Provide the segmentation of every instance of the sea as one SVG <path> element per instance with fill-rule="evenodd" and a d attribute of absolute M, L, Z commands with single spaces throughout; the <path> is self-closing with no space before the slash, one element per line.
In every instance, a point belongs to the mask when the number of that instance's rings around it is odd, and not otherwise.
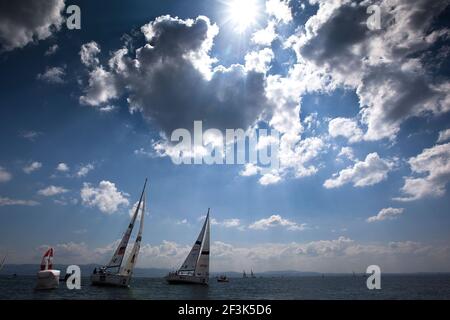
<path fill-rule="evenodd" d="M 372 300 L 376 299 L 399 300 L 422 300 L 435 299 L 446 300 L 450 299 L 450 274 L 409 274 L 401 275 L 382 275 L 381 282 L 381 290 L 368 290 L 366 283 L 366 278 L 362 276 L 342 275 L 287 277 L 230 278 L 229 283 L 218 283 L 215 278 L 211 278 L 209 286 L 193 285 L 168 285 L 163 278 L 145 278 L 135 277 L 132 281 L 130 288 L 97 287 L 90 285 L 89 278 L 82 278 L 81 290 L 68 290 L 65 283 L 61 281 L 58 289 L 47 291 L 38 291 L 34 290 L 36 280 L 35 276 L 0 276 L 0 300 L 45 300 L 49 299 L 62 300 L 136 300 L 235 300 L 293 300 Z"/>

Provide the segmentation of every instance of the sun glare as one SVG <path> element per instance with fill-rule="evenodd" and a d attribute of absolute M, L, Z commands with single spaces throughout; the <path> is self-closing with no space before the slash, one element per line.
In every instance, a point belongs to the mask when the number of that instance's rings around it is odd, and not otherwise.
<path fill-rule="evenodd" d="M 257 0 L 230 0 L 227 4 L 227 11 L 228 19 L 236 30 L 241 33 L 242 33 L 257 22 L 258 17 L 260 8 Z"/>

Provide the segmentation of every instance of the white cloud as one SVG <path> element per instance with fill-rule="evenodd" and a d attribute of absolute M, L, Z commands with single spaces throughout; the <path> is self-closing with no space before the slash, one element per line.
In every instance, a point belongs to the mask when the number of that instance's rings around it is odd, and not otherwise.
<path fill-rule="evenodd" d="M 284 78 L 277 75 L 269 75 L 267 79 L 266 92 L 269 99 L 275 106 L 272 112 L 272 116 L 269 122 L 270 126 L 280 132 L 280 140 L 278 152 L 280 164 L 280 169 L 276 172 L 270 172 L 260 183 L 273 182 L 277 182 L 287 177 L 293 176 L 299 178 L 313 175 L 317 173 L 319 165 L 318 157 L 322 154 L 327 147 L 322 138 L 318 136 L 313 136 L 302 139 L 302 134 L 304 130 L 300 118 L 301 94 L 316 86 L 317 80 L 317 75 L 311 74 L 305 78 L 305 72 L 298 72 L 302 69 L 298 67 L 290 70 L 288 76 Z"/>
<path fill-rule="evenodd" d="M 328 129 L 329 134 L 333 137 L 343 136 L 343 137 L 347 138 L 350 143 L 360 142 L 363 138 L 363 131 L 359 128 L 358 124 L 355 120 L 348 118 L 335 118 L 330 121 Z"/>
<path fill-rule="evenodd" d="M 267 27 L 263 29 L 256 31 L 252 36 L 252 42 L 256 44 L 267 46 L 270 46 L 273 41 L 277 38 L 277 34 L 275 28 L 275 22 L 271 21 L 269 21 Z"/>
<path fill-rule="evenodd" d="M 364 161 L 357 161 L 353 167 L 349 167 L 340 171 L 339 173 L 334 174 L 332 178 L 325 180 L 324 187 L 328 189 L 339 187 L 348 183 L 352 183 L 354 187 L 362 187 L 374 185 L 386 179 L 387 179 L 388 173 L 392 170 L 394 165 L 391 161 L 380 158 L 377 153 L 369 153 Z"/>
<path fill-rule="evenodd" d="M 73 233 L 78 235 L 85 234 L 89 231 L 88 230 L 84 228 L 82 229 L 78 229 L 73 231 Z"/>
<path fill-rule="evenodd" d="M 92 106 L 98 106 L 109 101 L 110 100 L 116 98 L 118 94 L 114 77 L 112 74 L 106 71 L 101 67 L 97 67 L 89 73 L 88 86 L 85 88 L 83 97 L 82 95 L 79 100 L 81 104 Z"/>
<path fill-rule="evenodd" d="M 120 191 L 116 188 L 115 184 L 109 181 L 101 181 L 97 187 L 92 186 L 88 183 L 84 183 L 80 193 L 83 204 L 92 207 L 96 207 L 104 213 L 110 214 L 116 212 L 120 206 L 128 206 L 129 202 L 127 198 L 129 195 Z"/>
<path fill-rule="evenodd" d="M 273 16 L 279 21 L 286 23 L 290 22 L 292 19 L 292 15 L 290 7 L 289 9 L 289 4 L 290 0 L 267 0 L 266 3 L 266 13 Z"/>
<path fill-rule="evenodd" d="M 64 67 L 47 67 L 44 73 L 40 73 L 37 75 L 37 79 L 50 83 L 59 84 L 64 83 L 64 78 L 66 74 L 65 69 Z"/>
<path fill-rule="evenodd" d="M 56 168 L 56 170 L 62 172 L 66 172 L 70 170 L 68 165 L 65 163 L 59 163 Z"/>
<path fill-rule="evenodd" d="M 355 161 L 356 159 L 354 155 L 354 150 L 350 147 L 342 147 L 338 155 L 338 157 L 346 158 L 352 161 Z"/>
<path fill-rule="evenodd" d="M 189 224 L 187 219 L 185 217 L 184 219 L 176 221 L 176 224 L 180 225 L 184 225 L 182 224 L 186 225 Z"/>
<path fill-rule="evenodd" d="M 439 136 L 437 142 L 440 143 L 445 142 L 449 140 L 450 140 L 450 129 L 447 129 L 439 132 Z"/>
<path fill-rule="evenodd" d="M 245 59 L 245 66 L 246 70 L 252 70 L 256 72 L 262 73 L 266 73 L 270 67 L 271 62 L 274 57 L 274 54 L 270 48 L 265 48 L 258 51 L 253 51 L 246 54 Z"/>
<path fill-rule="evenodd" d="M 281 181 L 282 178 L 279 175 L 271 173 L 264 173 L 259 180 L 259 184 L 267 186 L 266 185 L 276 184 Z"/>
<path fill-rule="evenodd" d="M 39 203 L 33 200 L 26 200 L 12 199 L 5 197 L 1 197 L 0 195 L 0 206 L 14 206 L 18 205 L 27 206 L 34 206 L 39 205 Z"/>
<path fill-rule="evenodd" d="M 101 51 L 100 47 L 95 41 L 91 41 L 91 42 L 83 44 L 81 47 L 80 54 L 81 61 L 85 66 L 90 67 L 94 67 L 98 65 L 99 64 L 99 60 L 97 56 Z"/>
<path fill-rule="evenodd" d="M 223 221 L 219 221 L 213 218 L 211 220 L 211 224 L 214 225 L 222 226 L 226 228 L 237 228 L 242 227 L 240 219 L 235 218 L 225 219 Z"/>
<path fill-rule="evenodd" d="M 244 165 L 244 169 L 238 173 L 242 176 L 252 176 L 257 174 L 258 172 L 258 168 L 255 164 L 251 163 L 248 163 Z"/>
<path fill-rule="evenodd" d="M 318 120 L 318 113 L 316 112 L 312 112 L 314 113 L 310 113 L 308 116 L 304 117 L 303 122 L 307 130 L 313 130 L 318 127 L 320 126 L 320 120 Z"/>
<path fill-rule="evenodd" d="M 270 228 L 279 226 L 286 227 L 288 231 L 289 230 L 294 231 L 300 231 L 305 230 L 306 226 L 305 222 L 302 224 L 298 224 L 294 222 L 287 219 L 282 218 L 280 215 L 273 215 L 268 218 L 264 218 L 256 221 L 254 223 L 250 224 L 248 228 L 250 229 L 257 230 L 266 230 Z"/>
<path fill-rule="evenodd" d="M 23 171 L 27 174 L 29 174 L 35 171 L 40 169 L 42 167 L 42 163 L 41 162 L 37 162 L 35 161 L 28 165 L 24 167 L 23 166 Z"/>
<path fill-rule="evenodd" d="M 408 162 L 413 173 L 417 175 L 422 175 L 422 177 L 413 177 L 415 176 L 406 177 L 403 187 L 401 189 L 405 196 L 394 198 L 395 200 L 402 201 L 411 201 L 421 199 L 427 197 L 436 197 L 443 196 L 446 191 L 446 186 L 450 179 L 450 143 L 445 143 L 447 144 L 435 145 L 434 147 L 425 149 L 419 155 L 410 158 Z"/>
<path fill-rule="evenodd" d="M 4 168 L 0 166 L 0 183 L 4 182 L 8 182 L 9 181 L 12 179 L 12 175 Z"/>
<path fill-rule="evenodd" d="M 4 1 L 0 2 L 0 34 L 0 51 L 8 51 L 23 47 L 37 40 L 43 40 L 51 36 L 55 30 L 59 30 L 64 19 L 62 13 L 65 6 L 64 0 L 49 0 L 45 1 Z"/>
<path fill-rule="evenodd" d="M 379 211 L 377 215 L 368 218 L 367 221 L 368 223 L 386 220 L 391 220 L 396 218 L 404 212 L 404 208 L 394 208 L 390 207 L 388 208 L 384 208 Z"/>
<path fill-rule="evenodd" d="M 287 44 L 297 51 L 297 64 L 306 64 L 308 68 L 328 76 L 322 83 L 322 88 L 332 82 L 334 87 L 342 87 L 356 90 L 361 108 L 360 115 L 362 123 L 367 126 L 367 131 L 364 135 L 364 140 L 394 139 L 400 129 L 401 124 L 408 118 L 432 113 L 438 115 L 450 110 L 449 81 L 436 75 L 430 67 L 436 64 L 427 62 L 428 55 L 421 55 L 437 42 L 446 38 L 450 32 L 446 29 L 440 29 L 433 24 L 435 20 L 447 6 L 446 2 L 436 1 L 431 8 L 428 0 L 385 0 L 378 2 L 382 15 L 382 28 L 374 32 L 367 27 L 367 6 L 372 2 L 366 1 L 356 5 L 350 1 L 314 1 L 319 5 L 319 9 L 305 24 L 304 28 L 299 28 L 298 34 L 289 38 Z M 424 11 L 431 12 L 424 17 Z M 443 56 L 437 60 L 446 58 Z"/>
<path fill-rule="evenodd" d="M 107 106 L 103 106 L 99 108 L 99 111 L 102 112 L 106 113 L 111 112 L 117 109 L 116 106 L 112 105 L 105 105 Z"/>
<path fill-rule="evenodd" d="M 51 185 L 47 187 L 38 191 L 37 193 L 40 195 L 49 197 L 50 196 L 59 195 L 57 194 L 67 193 L 69 190 L 59 186 L 57 186 Z"/>
<path fill-rule="evenodd" d="M 379 243 L 361 243 L 346 237 L 341 236 L 336 239 L 317 240 L 303 243 L 296 242 L 286 243 L 261 243 L 243 246 L 217 241 L 211 243 L 211 272 L 235 271 L 240 272 L 252 269 L 256 272 L 284 270 L 349 273 L 353 270 L 364 272 L 368 266 L 376 260 L 385 272 L 440 272 L 450 270 L 450 246 L 446 244 L 432 246 L 412 241 L 406 241 Z M 191 244 L 182 244 L 171 241 L 164 240 L 158 244 L 142 244 L 137 267 L 167 268 L 172 270 L 179 267 L 191 248 Z M 96 263 L 106 263 L 111 256 L 119 241 L 118 240 L 104 246 L 98 247 L 89 247 L 84 243 L 61 243 L 54 246 L 58 253 L 58 263 L 69 264 L 77 260 L 79 264 Z M 29 261 L 16 261 L 16 263 L 33 262 L 48 245 L 40 247 L 38 253 L 34 252 Z"/>
<path fill-rule="evenodd" d="M 42 133 L 41 132 L 31 131 L 25 131 L 20 134 L 20 136 L 28 140 L 33 141 L 38 137 L 42 135 Z"/>
<path fill-rule="evenodd" d="M 88 165 L 81 166 L 79 170 L 77 171 L 76 176 L 79 177 L 83 177 L 87 175 L 88 173 L 94 169 L 94 165 L 92 164 L 86 164 Z"/>
<path fill-rule="evenodd" d="M 55 44 L 51 46 L 50 46 L 44 54 L 46 56 L 50 56 L 56 53 L 56 52 L 59 48 L 60 47 L 56 44 Z"/>

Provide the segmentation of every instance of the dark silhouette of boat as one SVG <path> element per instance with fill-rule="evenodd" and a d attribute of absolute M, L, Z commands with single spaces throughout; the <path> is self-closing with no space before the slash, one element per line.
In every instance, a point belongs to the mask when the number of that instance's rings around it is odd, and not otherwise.
<path fill-rule="evenodd" d="M 229 280 L 227 276 L 225 275 L 221 275 L 217 278 L 217 282 L 229 282 Z"/>

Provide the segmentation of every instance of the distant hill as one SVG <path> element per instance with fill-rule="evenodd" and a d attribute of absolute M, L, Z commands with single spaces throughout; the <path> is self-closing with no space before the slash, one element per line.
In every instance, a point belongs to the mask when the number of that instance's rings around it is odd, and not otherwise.
<path fill-rule="evenodd" d="M 39 269 L 39 264 L 7 264 L 0 272 L 0 276 L 17 274 L 18 275 L 35 276 Z M 298 277 L 319 276 L 323 273 L 305 271 L 285 270 L 283 271 L 277 271 L 255 272 L 254 273 L 256 277 Z M 137 277 L 146 277 L 150 278 L 155 277 L 164 277 L 171 270 L 162 268 L 135 268 L 134 275 Z M 96 267 L 98 268 L 102 266 L 95 264 L 88 264 L 86 265 L 80 265 L 82 276 L 85 277 L 89 276 Z M 242 272 L 227 271 L 225 272 L 211 272 L 211 277 L 216 277 L 224 274 L 231 278 L 242 278 Z M 55 264 L 54 268 L 61 271 L 61 276 L 64 276 L 68 265 Z M 353 275 L 350 271 L 349 273 L 325 273 L 324 276 L 342 276 Z M 408 274 L 450 274 L 447 272 L 419 272 L 417 273 L 405 273 Z M 361 273 L 357 273 L 356 276 L 364 276 L 365 274 Z M 248 277 L 250 274 L 250 270 L 246 270 Z M 385 273 L 383 274 L 388 276 L 390 273 Z M 400 274 L 402 273 L 392 273 L 390 274 Z"/>
<path fill-rule="evenodd" d="M 0 275 L 10 275 L 14 274 L 21 275 L 35 275 L 39 269 L 39 264 L 8 264 L 0 271 Z M 312 272 L 288 271 L 269 271 L 260 273 L 255 272 L 255 276 L 261 276 L 265 277 L 274 276 L 280 277 L 281 276 L 315 276 L 320 275 L 320 273 Z M 137 277 L 162 277 L 172 270 L 160 268 L 136 268 L 133 274 Z M 93 264 L 89 264 L 87 265 L 80 265 L 82 276 L 89 276 L 95 268 L 99 268 L 101 265 Z M 229 271 L 227 272 L 211 272 L 211 276 L 214 277 L 225 273 L 228 277 L 242 277 L 242 272 Z M 64 275 L 68 265 L 55 264 L 54 269 L 61 270 L 61 274 Z M 250 271 L 246 272 L 250 275 Z"/>
<path fill-rule="evenodd" d="M 254 272 L 255 276 L 258 277 L 293 277 L 312 276 L 316 276 L 321 275 L 321 273 L 313 272 L 308 272 L 296 271 L 289 270 L 285 271 L 272 271 L 258 272 Z M 244 273 L 240 272 L 228 271 L 230 272 L 212 272 L 210 275 L 214 277 L 219 275 L 224 274 L 231 278 L 236 277 L 242 277 Z M 250 271 L 246 270 L 247 274 L 247 276 L 250 276 Z"/>

